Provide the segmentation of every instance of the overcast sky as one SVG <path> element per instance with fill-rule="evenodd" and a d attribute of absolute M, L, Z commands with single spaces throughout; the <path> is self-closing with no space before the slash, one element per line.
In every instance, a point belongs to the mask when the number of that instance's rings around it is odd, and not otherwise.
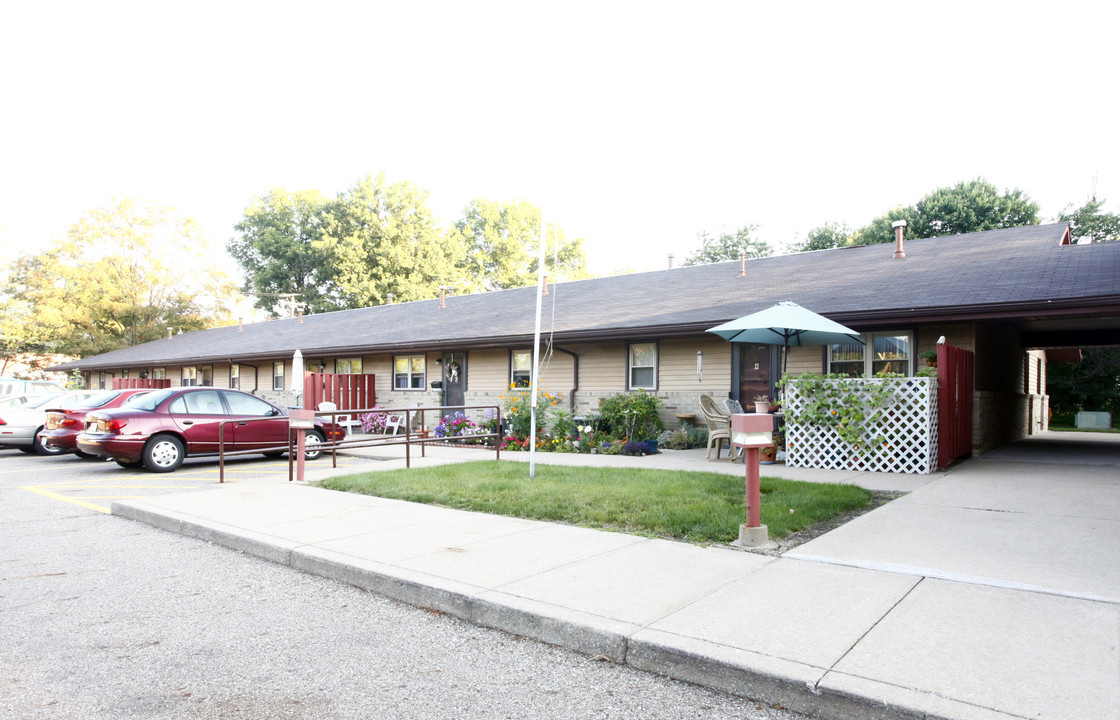
<path fill-rule="evenodd" d="M 429 191 L 431 206 L 444 223 L 453 222 L 471 198 L 529 199 L 572 237 L 584 237 L 594 273 L 662 268 L 670 251 L 681 260 L 697 247 L 697 235 L 758 223 L 760 237 L 775 244 L 791 243 L 828 220 L 859 227 L 895 205 L 912 204 L 935 188 L 982 176 L 1002 189 L 1018 187 L 1039 202 L 1047 219 L 1096 190 L 1120 213 L 1120 152 L 1115 39 L 1120 13 L 1115 3 L 607 2 L 144 2 L 20 3 L 6 0 L 0 4 L 0 243 L 6 258 L 46 246 L 89 210 L 123 194 L 154 200 L 198 218 L 222 245 L 252 198 L 277 187 L 338 193 L 367 173 L 412 181 Z"/>

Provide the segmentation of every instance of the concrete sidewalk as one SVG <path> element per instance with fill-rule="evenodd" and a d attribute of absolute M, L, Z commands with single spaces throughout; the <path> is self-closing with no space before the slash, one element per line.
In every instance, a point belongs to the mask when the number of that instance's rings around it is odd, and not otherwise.
<path fill-rule="evenodd" d="M 1069 491 L 1098 491 L 1091 516 L 1071 539 L 1021 522 L 1013 532 L 986 522 L 1006 512 L 957 513 L 980 490 L 991 498 L 1015 495 L 1000 476 L 1053 477 L 1053 468 L 1033 473 L 1024 464 L 970 463 L 947 475 L 852 478 L 832 472 L 833 480 L 892 486 L 913 485 L 911 493 L 781 558 L 341 493 L 286 482 L 286 476 L 233 483 L 203 491 L 114 503 L 113 513 L 229 547 L 463 619 L 673 677 L 827 718 L 1120 718 L 1120 581 L 1114 572 L 1120 509 L 1111 507 L 1118 481 L 1087 477 Z M 1095 545 L 1114 561 L 1097 573 L 1095 559 L 1072 568 L 1049 566 L 1077 553 L 1045 553 L 1035 565 L 1025 559 L 1054 544 Z M 416 466 L 494 457 L 485 451 L 430 448 Z M 595 457 L 595 464 L 671 465 L 679 460 L 667 453 L 649 458 Z M 692 462 L 690 468 L 742 473 L 742 465 Z M 593 456 L 540 454 L 549 461 L 587 464 Z M 309 466 L 309 480 L 334 473 L 322 460 Z M 369 469 L 403 466 L 402 459 L 368 460 Z M 798 471 L 767 465 L 764 476 Z M 978 567 L 966 562 L 972 556 L 992 556 Z M 931 521 L 916 510 L 941 507 Z M 1009 557 L 1021 563 L 1006 570 Z"/>

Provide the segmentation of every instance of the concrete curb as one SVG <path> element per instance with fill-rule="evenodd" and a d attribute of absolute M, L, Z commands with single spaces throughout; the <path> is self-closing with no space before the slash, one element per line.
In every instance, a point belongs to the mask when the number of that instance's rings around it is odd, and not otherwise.
<path fill-rule="evenodd" d="M 441 612 L 476 625 L 496 629 L 591 656 L 735 695 L 771 703 L 828 720 L 906 720 L 935 717 L 975 720 L 1007 719 L 1007 715 L 969 706 L 948 699 L 916 697 L 913 691 L 832 673 L 826 668 L 815 667 L 668 633 L 356 557 L 154 507 L 138 500 L 113 502 L 112 514 L 245 553 L 303 572 L 350 585 L 409 605 Z"/>

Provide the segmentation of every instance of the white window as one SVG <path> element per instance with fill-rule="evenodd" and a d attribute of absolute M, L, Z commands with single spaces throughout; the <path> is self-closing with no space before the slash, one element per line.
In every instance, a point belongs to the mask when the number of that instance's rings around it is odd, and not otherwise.
<path fill-rule="evenodd" d="M 229 387 L 233 389 L 239 389 L 240 385 L 240 368 L 239 364 L 232 364 L 230 368 Z"/>
<path fill-rule="evenodd" d="M 150 374 L 151 379 L 166 379 L 166 368 L 161 367 L 159 368 L 152 368 Z"/>
<path fill-rule="evenodd" d="M 657 343 L 634 343 L 629 346 L 629 389 L 645 389 L 652 390 L 656 389 L 657 373 Z"/>
<path fill-rule="evenodd" d="M 362 360 L 359 358 L 349 358 L 347 359 L 336 359 L 335 364 L 335 374 L 362 374 Z"/>
<path fill-rule="evenodd" d="M 511 385 L 518 387 L 528 387 L 531 383 L 532 352 L 527 350 L 525 351 L 512 351 L 511 356 Z"/>
<path fill-rule="evenodd" d="M 197 370 L 198 384 L 204 386 L 213 386 L 213 365 L 206 365 L 204 366 L 200 366 Z"/>
<path fill-rule="evenodd" d="M 197 368 L 193 367 L 183 367 L 181 370 L 181 386 L 186 387 L 197 385 Z"/>
<path fill-rule="evenodd" d="M 274 361 L 273 376 L 273 390 L 282 391 L 285 389 L 285 365 L 283 361 Z"/>
<path fill-rule="evenodd" d="M 860 335 L 865 344 L 855 342 L 830 345 L 828 372 L 853 377 L 870 377 L 878 374 L 889 373 L 909 375 L 912 367 L 912 358 L 913 338 L 910 332 L 879 332 Z"/>
<path fill-rule="evenodd" d="M 394 356 L 394 390 L 422 390 L 426 387 L 425 360 L 425 355 L 414 355 L 410 356 Z"/>

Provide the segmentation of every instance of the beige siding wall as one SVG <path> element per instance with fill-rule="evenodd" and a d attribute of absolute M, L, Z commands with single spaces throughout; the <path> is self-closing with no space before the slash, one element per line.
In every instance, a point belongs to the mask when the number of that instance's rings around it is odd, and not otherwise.
<path fill-rule="evenodd" d="M 793 376 L 809 373 L 823 373 L 826 367 L 824 351 L 821 346 L 810 346 L 806 347 L 790 347 L 786 367 L 786 374 Z"/>

